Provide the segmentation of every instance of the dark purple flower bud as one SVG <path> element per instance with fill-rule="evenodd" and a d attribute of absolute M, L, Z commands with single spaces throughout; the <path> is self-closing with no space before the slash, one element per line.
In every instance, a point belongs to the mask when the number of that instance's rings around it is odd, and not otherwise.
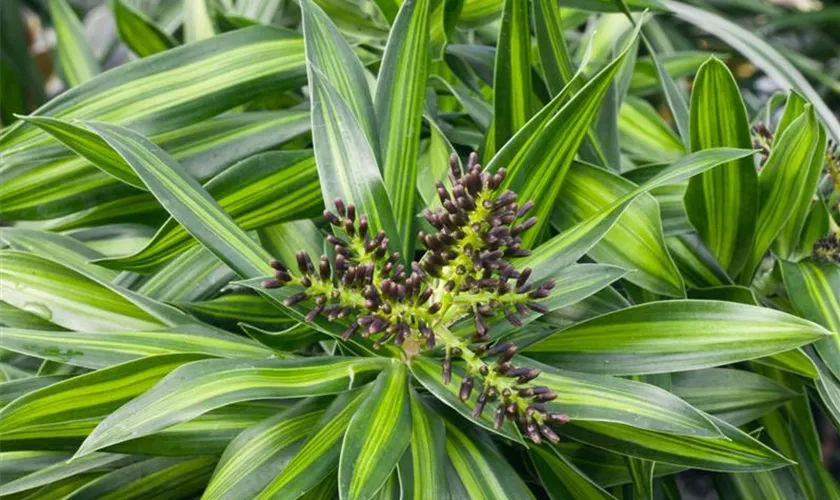
<path fill-rule="evenodd" d="M 478 314 L 474 314 L 474 321 L 475 325 L 476 333 L 479 337 L 484 337 L 488 334 L 488 329 L 486 324 L 480 314 L 476 313 Z"/>
<path fill-rule="evenodd" d="M 541 434 L 547 439 L 553 443 L 557 444 L 560 440 L 559 436 L 552 430 L 544 424 L 539 424 L 538 428 Z"/>
<path fill-rule="evenodd" d="M 348 218 L 344 220 L 344 225 L 343 223 L 344 230 L 349 236 L 353 237 L 355 234 L 355 227 L 353 221 Z"/>
<path fill-rule="evenodd" d="M 516 201 L 517 196 L 513 191 L 507 190 L 494 201 L 493 206 L 495 209 L 501 208 L 511 203 Z"/>
<path fill-rule="evenodd" d="M 461 176 L 461 171 L 459 163 L 459 159 L 456 153 L 452 153 L 450 156 L 450 177 L 454 182 L 458 180 Z M 476 153 L 471 153 L 470 160 L 472 160 L 472 156 Z"/>
<path fill-rule="evenodd" d="M 476 406 L 473 409 L 472 416 L 476 419 L 480 417 L 483 411 L 487 401 L 487 392 L 483 392 L 479 394 L 476 402 Z"/>
<path fill-rule="evenodd" d="M 494 418 L 494 428 L 499 429 L 503 426 L 504 422 L 505 414 L 505 405 L 500 403 L 496 410 Z"/>
<path fill-rule="evenodd" d="M 538 402 L 547 402 L 556 399 L 558 395 L 553 391 L 550 391 L 534 395 L 534 400 Z"/>
<path fill-rule="evenodd" d="M 338 198 L 334 200 L 334 204 L 336 208 L 337 212 L 341 217 L 345 217 L 346 211 L 345 204 L 341 198 Z"/>
<path fill-rule="evenodd" d="M 530 302 L 526 303 L 527 307 L 536 312 L 541 314 L 545 314 L 549 312 L 549 310 L 547 307 L 540 303 L 534 302 Z"/>
<path fill-rule="evenodd" d="M 268 262 L 273 269 L 281 271 L 285 271 L 287 269 L 286 268 L 281 262 L 276 259 L 272 259 Z"/>
<path fill-rule="evenodd" d="M 539 433 L 537 429 L 537 425 L 532 420 L 528 420 L 525 425 L 525 430 L 530 440 L 537 444 L 541 444 L 541 438 Z"/>
<path fill-rule="evenodd" d="M 442 381 L 444 385 L 448 385 L 451 381 L 451 368 L 452 370 L 451 359 L 448 357 L 446 357 L 443 362 Z"/>
<path fill-rule="evenodd" d="M 307 296 L 304 292 L 300 292 L 289 297 L 284 300 L 284 304 L 288 306 L 294 305 L 302 301 L 306 300 Z"/>
<path fill-rule="evenodd" d="M 368 233 L 369 225 L 368 219 L 366 215 L 361 215 L 359 219 L 358 230 L 359 236 L 364 239 Z"/>
<path fill-rule="evenodd" d="M 473 386 L 473 381 L 472 377 L 468 376 L 463 379 L 460 389 L 459 393 L 459 397 L 462 401 L 466 401 L 469 399 Z"/>
<path fill-rule="evenodd" d="M 567 415 L 558 413 L 551 412 L 545 415 L 546 420 L 555 423 L 561 424 L 565 424 L 569 422 L 569 418 Z"/>
<path fill-rule="evenodd" d="M 304 319 L 308 322 L 310 322 L 314 321 L 317 316 L 323 311 L 324 307 L 323 305 L 316 305 L 316 307 L 309 311 Z"/>
<path fill-rule="evenodd" d="M 522 326 L 522 323 L 518 317 L 510 311 L 506 310 L 504 314 L 505 317 L 513 326 L 518 327 Z"/>
<path fill-rule="evenodd" d="M 341 224 L 341 220 L 334 214 L 328 210 L 324 210 L 323 215 L 326 220 L 332 225 L 337 226 Z"/>
<path fill-rule="evenodd" d="M 342 339 L 346 341 L 347 340 L 355 333 L 359 326 L 358 322 L 354 322 L 350 324 L 348 328 L 344 331 L 342 335 Z"/>
<path fill-rule="evenodd" d="M 268 289 L 272 289 L 281 287 L 283 284 L 277 280 L 271 279 L 267 280 L 262 281 L 262 287 Z"/>
<path fill-rule="evenodd" d="M 431 305 L 428 310 L 430 314 L 435 314 L 441 309 L 442 305 L 440 302 L 436 302 Z"/>
<path fill-rule="evenodd" d="M 502 351 L 497 360 L 498 363 L 505 363 L 511 359 L 518 351 L 517 347 L 511 344 L 503 351 Z"/>
<path fill-rule="evenodd" d="M 330 280 L 330 265 L 328 257 L 325 255 L 321 255 L 319 263 L 319 274 L 322 281 Z"/>
<path fill-rule="evenodd" d="M 314 267 L 308 254 L 304 251 L 299 251 L 296 255 L 296 259 L 299 270 L 302 274 L 307 274 L 314 270 Z"/>
<path fill-rule="evenodd" d="M 535 204 L 534 204 L 533 200 L 529 200 L 520 207 L 516 213 L 517 217 L 521 217 L 523 216 L 533 208 Z"/>
<path fill-rule="evenodd" d="M 531 368 L 526 374 L 520 375 L 516 382 L 523 384 L 528 382 L 536 378 L 540 375 L 541 371 L 535 368 Z"/>

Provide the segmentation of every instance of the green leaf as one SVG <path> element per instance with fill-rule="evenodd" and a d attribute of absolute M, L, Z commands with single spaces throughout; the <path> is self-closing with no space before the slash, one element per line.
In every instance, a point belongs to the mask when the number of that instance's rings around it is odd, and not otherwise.
<path fill-rule="evenodd" d="M 613 78 L 629 53 L 628 47 L 624 49 L 620 55 L 595 76 L 576 94 L 540 129 L 524 154 L 520 154 L 516 162 L 504 164 L 508 171 L 503 187 L 517 191 L 521 200 L 533 200 L 536 204 L 536 210 L 534 214 L 538 219 L 537 225 L 523 236 L 523 247 L 532 246 L 539 238 L 548 221 L 550 212 L 560 192 L 567 171 L 591 124 L 595 120 L 601 102 Z"/>
<path fill-rule="evenodd" d="M 628 280 L 654 292 L 680 297 L 684 296 L 684 286 L 679 272 L 667 251 L 658 206 L 650 195 L 643 194 L 630 205 L 603 238 L 587 252 L 596 261 L 614 265 L 635 271 L 627 276 Z M 588 164 L 574 162 L 568 169 L 564 183 L 556 202 L 555 221 L 559 221 L 561 233 L 577 223 L 582 222 L 636 189 L 635 185 L 619 176 Z"/>
<path fill-rule="evenodd" d="M 0 453 L 0 472 L 5 480 L 11 481 L 37 471 L 62 462 L 69 458 L 71 455 L 61 452 L 29 451 L 19 451 L 15 452 L 5 451 Z"/>
<path fill-rule="evenodd" d="M 341 450 L 341 440 L 352 418 L 359 407 L 370 394 L 370 385 L 360 390 L 341 394 L 326 411 L 317 424 L 313 426 L 313 432 L 295 455 L 274 479 L 256 498 L 262 500 L 273 498 L 296 498 L 315 487 L 337 467 Z"/>
<path fill-rule="evenodd" d="M 564 28 L 560 9 L 555 2 L 548 0 L 535 0 L 533 4 L 533 17 L 538 51 L 541 65 L 545 74 L 546 83 L 552 95 L 557 95 L 574 77 L 573 64 L 563 30 Z"/>
<path fill-rule="evenodd" d="M 6 328 L 0 338 L 0 347 L 38 358 L 94 369 L 107 367 L 148 356 L 179 353 L 197 353 L 226 358 L 255 358 L 272 356 L 271 352 L 243 338 L 202 325 L 190 325 L 167 330 L 100 332 L 60 332 Z"/>
<path fill-rule="evenodd" d="M 142 12 L 123 0 L 113 0 L 111 5 L 114 13 L 114 19 L 120 39 L 136 54 L 141 58 L 153 55 L 176 47 L 178 43 Z"/>
<path fill-rule="evenodd" d="M 297 323 L 285 330 L 277 332 L 271 332 L 263 330 L 245 323 L 238 324 L 246 334 L 262 345 L 278 351 L 291 351 L 311 345 L 319 341 L 331 339 L 322 333 L 302 323 Z"/>
<path fill-rule="evenodd" d="M 758 202 L 756 169 L 752 158 L 743 158 L 738 161 L 719 166 L 692 179 L 689 184 L 685 199 L 687 215 L 702 239 L 723 267 L 733 276 L 737 275 L 747 256 L 743 249 L 749 248 L 754 235 Z M 695 80 L 691 100 L 690 130 L 692 152 L 715 147 L 737 147 L 747 149 L 753 146 L 747 113 L 736 82 L 726 65 L 716 58 L 710 58 L 700 69 Z"/>
<path fill-rule="evenodd" d="M 141 500 L 152 495 L 161 497 L 161 492 L 165 492 L 165 498 L 180 498 L 194 496 L 201 492 L 214 468 L 216 457 L 173 458 L 165 457 L 155 457 L 111 472 L 87 484 L 72 493 L 66 498 L 76 500 L 106 498 L 116 498 L 128 500 Z"/>
<path fill-rule="evenodd" d="M 0 62 L 0 77 L 2 81 L 0 88 L 0 98 L 4 102 L 0 112 L 0 119 L 5 127 L 16 121 L 15 114 L 25 113 L 42 103 L 45 99 L 44 79 L 33 55 L 27 50 L 20 50 L 20 47 L 26 47 L 29 43 L 29 34 L 21 6 L 20 0 L 7 0 L 0 3 L 0 30 L 3 34 L 0 38 L 0 48 L 4 54 Z"/>
<path fill-rule="evenodd" d="M 418 150 L 429 63 L 429 0 L 410 0 L 403 2 L 390 33 L 383 57 L 377 83 L 374 104 L 379 127 L 378 133 L 381 145 L 382 168 L 385 185 L 393 205 L 394 217 L 402 244 L 401 253 L 408 257 L 413 255 L 416 212 L 415 204 L 417 185 Z"/>
<path fill-rule="evenodd" d="M 768 413 L 787 401 L 797 396 L 795 392 L 762 375 L 746 371 L 722 368 L 673 373 L 671 391 L 694 406 L 736 426 L 746 424 Z"/>
<path fill-rule="evenodd" d="M 409 449 L 404 455 L 399 466 L 400 478 L 405 492 L 404 497 L 416 500 L 432 500 L 446 497 L 447 491 L 445 469 L 445 429 L 443 419 L 429 407 L 415 390 L 410 389 L 411 431 Z"/>
<path fill-rule="evenodd" d="M 740 52 L 755 65 L 763 71 L 782 88 L 793 88 L 811 102 L 830 132 L 835 141 L 840 141 L 840 122 L 835 114 L 821 98 L 819 94 L 788 60 L 768 43 L 751 31 L 719 15 L 675 0 L 662 4 L 680 19 L 712 34 L 720 38 L 729 45 Z"/>
<path fill-rule="evenodd" d="M 555 448 L 537 447 L 531 447 L 529 453 L 541 480 L 551 500 L 558 500 L 570 498 L 579 498 L 607 500 L 615 498 L 582 472 Z"/>
<path fill-rule="evenodd" d="M 276 92 L 299 85 L 304 79 L 303 39 L 292 32 L 270 27 L 254 27 L 219 36 L 203 42 L 173 49 L 160 54 L 118 67 L 60 95 L 36 111 L 35 115 L 65 119 L 106 120 L 111 123 L 127 126 L 142 134 L 160 133 L 208 118 L 246 102 L 268 89 Z M 19 122 L 5 130 L 0 137 L 0 160 L 3 164 L 44 157 L 56 152 L 57 144 L 31 125 Z"/>
<path fill-rule="evenodd" d="M 370 395 L 357 411 L 350 422 L 342 444 L 338 475 L 339 492 L 341 498 L 367 499 L 374 495 L 387 479 L 407 448 L 411 433 L 411 413 L 408 394 L 408 370 L 404 364 L 395 363 L 381 373 L 373 385 Z"/>
<path fill-rule="evenodd" d="M 30 253 L 7 249 L 0 252 L 3 265 L 0 269 L 0 291 L 5 301 L 51 322 L 69 329 L 130 331 L 156 329 L 164 326 L 161 321 L 112 290 L 68 268 Z"/>
<path fill-rule="evenodd" d="M 137 133 L 119 126 L 90 122 L 85 125 L 105 140 L 135 171 L 165 208 L 195 237 L 212 251 L 233 270 L 243 276 L 266 276 L 270 271 L 268 264 L 269 256 L 258 244 L 248 237 L 197 182 L 186 174 L 181 166 L 159 148 Z"/>
<path fill-rule="evenodd" d="M 545 276 L 576 261 L 599 241 L 612 227 L 627 207 L 640 195 L 652 189 L 678 182 L 728 161 L 753 154 L 751 151 L 719 148 L 689 155 L 676 162 L 645 183 L 616 200 L 612 204 L 553 238 L 536 248 L 532 255 L 520 261 L 518 265 L 540 269 Z"/>
<path fill-rule="evenodd" d="M 493 90 L 493 111 L 492 134 L 495 144 L 492 151 L 498 151 L 524 126 L 534 113 L 535 107 L 532 101 L 530 15 L 529 2 L 518 0 L 505 0 L 502 12 L 501 26 L 495 56 Z"/>
<path fill-rule="evenodd" d="M 692 436 L 719 437 L 720 432 L 707 416 L 665 390 L 650 384 L 606 376 L 572 372 L 558 369 L 535 362 L 523 357 L 520 363 L 540 369 L 539 384 L 547 386 L 557 392 L 558 398 L 546 404 L 550 410 L 566 414 L 575 422 L 587 421 L 610 422 L 660 432 Z"/>
<path fill-rule="evenodd" d="M 772 151 L 759 176 L 759 210 L 754 242 L 740 276 L 740 283 L 748 285 L 752 280 L 754 274 L 764 255 L 783 228 L 793 212 L 807 181 L 807 172 L 815 155 L 822 156 L 823 151 L 818 151 L 822 134 L 820 125 L 812 107 L 808 105 L 802 115 L 792 122 L 779 137 L 775 139 Z M 802 175 L 800 168 L 806 168 L 806 175 Z"/>
<path fill-rule="evenodd" d="M 321 417 L 329 400 L 325 399 L 305 399 L 291 408 L 275 416 L 269 418 L 247 429 L 233 440 L 222 455 L 214 473 L 202 497 L 206 500 L 224 498 L 254 498 L 284 467 L 295 455 L 305 439 Z"/>
<path fill-rule="evenodd" d="M 286 398 L 338 393 L 366 382 L 389 361 L 383 359 L 367 358 L 316 357 L 312 358 L 268 361 L 212 360 L 192 363 L 174 371 L 153 388 L 111 414 L 97 426 L 77 452 L 79 456 L 137 437 L 147 435 L 178 423 L 187 421 L 215 408 L 241 401 L 272 398 Z"/>
<path fill-rule="evenodd" d="M 16 399 L 29 393 L 65 380 L 72 376 L 61 374 L 59 375 L 39 375 L 0 383 L 0 407 L 7 405 Z"/>
<path fill-rule="evenodd" d="M 51 229 L 61 229 L 100 224 L 121 217 L 163 213 L 152 196 L 140 192 L 103 173 L 95 166 L 67 150 L 56 159 L 44 162 L 35 160 L 32 167 L 9 169 L 8 176 L 3 176 L 5 189 L 0 194 L 0 214 L 11 219 L 41 219 L 81 212 L 50 223 Z M 309 130 L 310 122 L 309 112 L 277 112 L 253 112 L 225 115 L 169 132 L 156 135 L 150 139 L 177 159 L 192 176 L 203 182 L 237 161 L 258 152 L 278 145 Z M 120 169 L 112 165 L 105 165 L 106 169 Z M 156 222 L 150 217 L 148 223 Z"/>
<path fill-rule="evenodd" d="M 347 108 L 347 115 L 355 120 L 362 133 L 360 137 L 367 139 L 368 147 L 372 152 L 372 162 L 375 166 L 378 162 L 380 147 L 378 140 L 376 116 L 366 77 L 366 71 L 353 49 L 342 37 L 334 23 L 321 7 L 317 5 L 311 0 L 300 1 L 302 16 L 302 29 L 305 46 L 308 78 L 312 93 L 313 126 L 316 155 L 318 155 L 318 129 L 316 115 L 322 105 L 317 100 L 326 98 L 317 94 L 323 91 L 317 88 L 312 74 L 316 71 L 322 81 L 319 86 L 326 83 L 335 95 L 329 99 L 330 102 L 341 101 Z M 331 113 L 327 113 L 325 118 L 337 119 Z M 330 107 L 336 104 L 325 103 Z"/>
<path fill-rule="evenodd" d="M 274 331 L 290 328 L 296 321 L 287 315 L 274 304 L 262 296 L 250 294 L 235 293 L 222 295 L 206 301 L 183 303 L 178 306 L 206 323 L 237 332 L 239 323 L 246 323 L 251 326 Z"/>
<path fill-rule="evenodd" d="M 712 56 L 725 59 L 728 55 L 699 51 L 679 51 L 657 55 L 658 59 L 672 78 L 676 79 L 694 74 L 702 64 Z M 655 63 L 649 56 L 639 57 L 633 71 L 629 86 L 629 92 L 636 94 L 645 94 L 660 89 L 659 80 Z"/>
<path fill-rule="evenodd" d="M 144 358 L 75 377 L 26 394 L 0 410 L 0 429 L 3 433 L 3 442 L 15 439 L 15 434 L 38 428 L 53 423 L 69 424 L 103 417 L 153 386 L 171 371 L 186 363 L 205 358 L 205 356 L 194 354 L 176 354 Z"/>
<path fill-rule="evenodd" d="M 659 433 L 641 429 L 634 429 L 624 425 L 594 422 L 573 423 L 562 428 L 563 433 L 577 440 L 612 451 L 643 459 L 708 470 L 728 472 L 742 472 L 770 470 L 789 465 L 791 462 L 777 452 L 735 427 L 713 417 L 713 421 L 723 431 L 724 437 L 711 438 L 679 436 Z"/>
<path fill-rule="evenodd" d="M 610 313 L 579 324 L 550 336 L 526 349 L 528 355 L 540 361 L 571 370 L 618 375 L 661 373 L 710 367 L 766 356 L 796 348 L 831 334 L 815 323 L 772 309 L 726 302 L 694 300 L 674 300 L 644 304 Z"/>
<path fill-rule="evenodd" d="M 617 12 L 622 10 L 622 7 L 617 6 L 617 2 L 613 0 L 559 0 L 559 4 L 568 7 L 584 10 L 590 12 Z M 654 9 L 661 9 L 663 6 L 660 0 L 625 0 L 626 7 L 633 10 Z"/>
<path fill-rule="evenodd" d="M 790 299 L 799 314 L 803 317 L 823 326 L 831 332 L 831 336 L 818 341 L 814 345 L 820 357 L 834 376 L 840 378 L 840 301 L 840 267 L 831 263 L 819 263 L 805 260 L 798 263 L 780 261 L 783 280 Z"/>
<path fill-rule="evenodd" d="M 214 255 L 202 246 L 195 246 L 180 254 L 148 279 L 136 290 L 140 294 L 161 301 L 172 303 L 198 301 L 206 298 L 218 291 L 234 277 L 233 273 Z"/>
<path fill-rule="evenodd" d="M 314 159 L 308 151 L 285 151 L 258 154 L 237 164 L 215 177 L 203 187 L 243 230 L 255 229 L 278 222 L 316 215 L 322 205 Z M 114 269 L 131 270 L 137 272 L 148 272 L 198 243 L 174 218 L 169 218 L 145 247 L 133 255 L 112 259 L 99 260 L 97 264 Z"/>
<path fill-rule="evenodd" d="M 85 38 L 84 28 L 73 10 L 66 0 L 49 0 L 50 12 L 57 39 L 56 43 L 57 57 L 63 77 L 69 87 L 74 87 L 91 79 L 101 71 L 97 60 L 89 43 Z"/>
<path fill-rule="evenodd" d="M 209 0 L 183 0 L 184 36 L 186 43 L 191 43 L 214 37 L 218 29 L 213 18 L 210 13 L 210 9 Z"/>
<path fill-rule="evenodd" d="M 487 436 L 478 434 L 472 426 L 461 426 L 447 419 L 446 424 L 446 452 L 459 480 L 467 495 L 454 498 L 521 499 L 529 499 L 534 498 L 522 479 Z M 454 485 L 450 481 L 450 489 Z"/>
<path fill-rule="evenodd" d="M 95 453 L 77 460 L 60 462 L 41 469 L 16 480 L 7 482 L 0 488 L 0 495 L 9 495 L 56 483 L 66 478 L 85 473 L 112 470 L 137 460 L 127 455 L 107 453 Z"/>
<path fill-rule="evenodd" d="M 618 121 L 619 133 L 621 138 L 620 142 L 623 149 L 635 158 L 645 161 L 674 161 L 685 155 L 685 149 L 680 139 L 656 111 L 651 104 L 640 98 L 628 95 L 620 107 Z"/>

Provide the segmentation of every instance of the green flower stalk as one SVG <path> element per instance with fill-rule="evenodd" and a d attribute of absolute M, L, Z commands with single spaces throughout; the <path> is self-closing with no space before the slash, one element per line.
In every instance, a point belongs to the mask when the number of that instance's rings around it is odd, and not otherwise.
<path fill-rule="evenodd" d="M 472 415 L 478 419 L 488 405 L 495 404 L 495 425 L 499 429 L 506 419 L 513 420 L 530 439 L 538 443 L 544 438 L 554 442 L 560 440 L 548 424 L 568 422 L 568 416 L 546 410 L 545 403 L 558 397 L 552 389 L 534 384 L 540 370 L 515 365 L 516 345 L 493 341 L 489 319 L 502 316 L 515 326 L 521 326 L 524 315 L 548 312 L 541 301 L 550 295 L 554 282 L 533 283 L 530 269 L 517 270 L 509 260 L 531 254 L 521 246 L 520 236 L 537 222 L 535 217 L 526 218 L 534 202 L 518 203 L 516 193 L 500 188 L 506 174 L 503 168 L 494 174 L 482 171 L 474 152 L 463 175 L 456 154 L 450 160 L 451 193 L 441 181 L 436 185 L 442 208 L 423 212 L 435 232 L 417 234 L 427 252 L 418 260 L 405 267 L 398 252 L 388 253 L 389 238 L 382 230 L 372 235 L 367 218 L 339 199 L 335 201 L 335 213 L 325 209 L 324 216 L 334 232 L 326 238 L 335 250 L 334 263 L 324 254 L 315 263 L 303 250 L 297 254 L 297 274 L 275 261 L 270 262 L 276 274 L 262 285 L 268 289 L 297 284 L 304 290 L 286 299 L 287 306 L 311 300 L 314 305 L 305 318 L 310 322 L 320 315 L 330 321 L 348 318 L 351 322 L 341 337 L 346 340 L 355 335 L 374 340 L 375 349 L 389 342 L 401 347 L 409 361 L 420 352 L 443 348 L 442 383 L 451 384 L 453 358 L 463 360 L 466 372 L 459 391 L 460 400 L 467 401 L 474 390 L 480 391 Z M 458 336 L 449 329 L 453 322 L 471 316 L 475 328 L 471 336 Z"/>

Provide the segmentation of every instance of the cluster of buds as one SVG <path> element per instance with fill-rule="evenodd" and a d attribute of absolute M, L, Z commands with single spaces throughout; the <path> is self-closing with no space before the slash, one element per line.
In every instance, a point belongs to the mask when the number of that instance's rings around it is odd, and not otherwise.
<path fill-rule="evenodd" d="M 840 238 L 838 235 L 837 231 L 832 231 L 829 235 L 824 238 L 817 240 L 814 244 L 812 250 L 812 257 L 816 260 L 840 264 Z"/>
<path fill-rule="evenodd" d="M 513 365 L 516 345 L 496 342 L 490 335 L 490 325 L 504 317 L 515 326 L 521 326 L 525 315 L 548 312 L 540 301 L 550 295 L 554 282 L 532 283 L 530 269 L 517 270 L 508 260 L 530 255 L 521 245 L 520 235 L 535 225 L 536 218 L 524 219 L 534 203 L 518 204 L 515 192 L 501 189 L 505 176 L 504 169 L 492 174 L 482 171 L 475 154 L 471 154 L 465 174 L 461 172 L 457 156 L 450 158 L 451 193 L 441 181 L 437 185 L 442 208 L 423 212 L 434 233 L 419 232 L 418 238 L 427 251 L 420 259 L 405 266 L 398 252 L 389 253 L 389 237 L 382 231 L 372 235 L 366 215 L 356 214 L 356 208 L 336 199 L 334 211 L 323 212 L 334 233 L 326 238 L 335 250 L 334 263 L 324 254 L 316 266 L 305 252 L 297 253 L 297 274 L 273 260 L 274 276 L 262 285 L 270 289 L 294 284 L 302 289 L 284 301 L 289 307 L 306 301 L 312 305 L 305 317 L 308 322 L 320 317 L 349 324 L 341 337 L 346 340 L 356 335 L 373 340 L 375 350 L 389 342 L 401 347 L 409 359 L 422 350 L 443 348 L 442 375 L 444 384 L 451 384 L 454 358 L 462 360 L 465 370 L 459 392 L 461 400 L 468 401 L 475 389 L 479 392 L 472 414 L 478 419 L 488 404 L 496 403 L 495 426 L 502 427 L 506 418 L 516 423 L 529 438 L 538 443 L 543 438 L 556 442 L 558 437 L 548 424 L 568 422 L 567 416 L 547 410 L 545 404 L 558 396 L 549 388 L 533 384 L 540 373 L 538 369 Z M 455 335 L 449 327 L 458 320 L 471 317 L 475 330 L 466 336 Z"/>
<path fill-rule="evenodd" d="M 774 135 L 762 121 L 758 121 L 752 130 L 753 140 L 753 147 L 759 151 L 760 155 L 760 161 L 759 168 L 764 166 L 771 152 Z"/>

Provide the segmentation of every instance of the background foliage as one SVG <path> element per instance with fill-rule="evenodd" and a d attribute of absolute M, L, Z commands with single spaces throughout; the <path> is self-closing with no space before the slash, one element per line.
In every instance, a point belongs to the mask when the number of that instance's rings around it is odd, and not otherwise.
<path fill-rule="evenodd" d="M 837 240 L 840 165 L 835 146 L 840 138 L 840 5 L 828 1 L 518 0 L 2 0 L 0 12 L 0 326 L 0 498 L 703 498 L 838 498 L 835 427 L 840 423 L 840 244 Z M 430 228 L 420 212 L 440 206 L 434 181 L 446 182 L 450 153 L 465 158 L 474 150 L 490 173 L 506 168 L 505 187 L 534 202 L 538 223 L 522 239 L 534 252 L 514 264 L 538 281 L 558 280 L 543 313 L 532 312 L 518 328 L 499 317 L 489 321 L 493 339 L 518 345 L 518 363 L 543 370 L 539 382 L 559 394 L 549 407 L 570 416 L 559 444 L 527 442 L 515 425 L 493 429 L 492 414 L 474 417 L 475 395 L 464 404 L 456 397 L 464 369 L 456 362 L 451 385 L 441 384 L 441 352 L 428 350 L 407 363 L 393 345 L 375 351 L 367 340 L 338 341 L 343 325 L 303 319 L 312 304 L 284 305 L 288 290 L 262 288 L 272 256 L 293 268 L 297 249 L 331 256 L 322 211 L 336 197 L 355 204 L 404 256 L 423 255 L 414 234 Z M 450 326 L 455 335 L 470 338 L 474 323 L 465 319 Z"/>

